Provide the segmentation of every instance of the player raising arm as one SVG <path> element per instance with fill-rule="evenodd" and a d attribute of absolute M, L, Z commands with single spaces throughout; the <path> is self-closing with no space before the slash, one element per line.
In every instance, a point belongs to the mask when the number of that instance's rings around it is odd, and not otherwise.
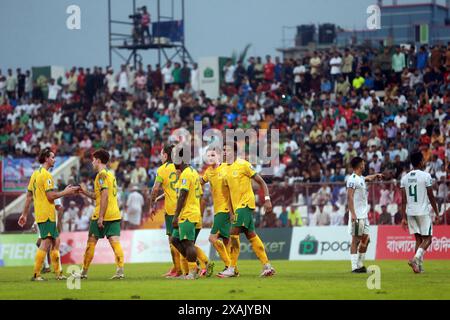
<path fill-rule="evenodd" d="M 57 242 L 59 235 L 56 222 L 56 213 L 54 201 L 62 197 L 76 193 L 79 189 L 79 187 L 68 185 L 63 192 L 55 192 L 54 181 L 49 169 L 55 164 L 55 155 L 49 148 L 45 148 L 39 155 L 40 168 L 34 171 L 30 179 L 25 205 L 22 213 L 17 223 L 23 228 L 26 224 L 29 212 L 31 201 L 34 201 L 35 215 L 36 222 L 40 233 L 41 241 L 40 245 L 36 253 L 34 268 L 34 274 L 31 281 L 44 281 L 45 279 L 41 277 L 41 270 L 48 251 L 51 248 L 50 254 L 51 260 L 56 276 L 56 280 L 63 280 L 67 278 L 62 275 L 62 271 L 60 267 L 60 259 L 59 246 Z"/>
<path fill-rule="evenodd" d="M 354 173 L 347 179 L 347 190 L 348 206 L 350 214 L 348 224 L 349 228 L 349 232 L 352 237 L 351 250 L 351 265 L 353 273 L 366 273 L 367 271 L 364 265 L 365 254 L 370 241 L 369 234 L 369 226 L 368 213 L 370 208 L 368 202 L 366 181 L 369 182 L 383 177 L 383 174 L 377 174 L 364 177 L 362 175 L 365 169 L 365 162 L 363 158 L 359 157 L 356 157 L 351 160 L 351 165 Z"/>
<path fill-rule="evenodd" d="M 411 153 L 410 160 L 413 169 L 401 179 L 402 201 L 401 207 L 402 221 L 402 225 L 405 229 L 408 226 L 410 234 L 414 234 L 416 240 L 415 255 L 408 263 L 416 274 L 424 272 L 423 265 L 423 257 L 425 252 L 432 242 L 432 221 L 429 210 L 430 202 L 438 221 L 439 215 L 438 209 L 432 188 L 433 181 L 431 175 L 423 170 L 425 167 L 425 162 L 421 152 Z"/>

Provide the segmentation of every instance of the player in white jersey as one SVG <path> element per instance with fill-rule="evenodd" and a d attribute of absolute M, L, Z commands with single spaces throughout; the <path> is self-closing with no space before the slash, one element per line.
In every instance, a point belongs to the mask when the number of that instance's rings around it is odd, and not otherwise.
<path fill-rule="evenodd" d="M 383 177 L 382 174 L 377 174 L 364 177 L 361 175 L 364 172 L 366 163 L 361 157 L 356 157 L 351 160 L 351 165 L 353 169 L 353 174 L 348 178 L 346 183 L 347 191 L 349 213 L 349 219 L 348 224 L 349 228 L 349 232 L 352 237 L 351 252 L 351 264 L 353 273 L 366 273 L 367 269 L 364 266 L 365 253 L 366 253 L 369 242 L 369 225 L 368 214 L 370 207 L 368 203 L 366 180 L 368 182 Z"/>
<path fill-rule="evenodd" d="M 430 215 L 429 205 L 431 205 L 438 220 L 439 214 L 435 198 L 432 190 L 433 180 L 430 174 L 422 170 L 425 168 L 425 162 L 421 152 L 417 152 L 410 155 L 410 161 L 413 169 L 401 179 L 402 199 L 401 211 L 402 215 L 402 224 L 405 229 L 408 226 L 410 234 L 414 234 L 416 241 L 415 255 L 408 263 L 416 274 L 423 272 L 423 257 L 425 252 L 432 242 L 432 219 Z"/>

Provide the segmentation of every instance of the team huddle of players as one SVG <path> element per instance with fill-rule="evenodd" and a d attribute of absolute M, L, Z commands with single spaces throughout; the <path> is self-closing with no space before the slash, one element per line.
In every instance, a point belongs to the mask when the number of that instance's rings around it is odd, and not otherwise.
<path fill-rule="evenodd" d="M 270 212 L 272 208 L 268 187 L 262 178 L 247 161 L 236 157 L 238 146 L 236 142 L 220 149 L 211 145 L 206 152 L 208 167 L 201 178 L 183 157 L 183 149 L 178 149 L 173 145 L 166 145 L 161 152 L 162 165 L 158 169 L 150 200 L 150 215 L 152 219 L 156 212 L 156 202 L 164 197 L 165 222 L 173 265 L 165 277 L 190 280 L 213 275 L 214 264 L 195 242 L 202 227 L 202 213 L 204 209 L 203 184 L 210 183 L 214 212 L 214 220 L 209 240 L 224 263 L 224 270 L 216 274 L 219 278 L 235 277 L 239 275 L 237 266 L 240 250 L 240 234 L 244 233 L 263 267 L 260 275 L 267 278 L 276 272 L 269 262 L 263 243 L 255 231 L 253 216 L 256 206 L 252 180 L 264 191 L 264 212 Z M 74 275 L 87 280 L 89 267 L 93 259 L 98 239 L 107 237 L 115 256 L 116 271 L 111 279 L 124 279 L 124 256 L 120 241 L 120 228 L 121 214 L 118 203 L 118 190 L 114 174 L 108 170 L 109 153 L 101 148 L 93 153 L 92 164 L 97 173 L 94 183 L 94 192 L 89 191 L 84 184 L 77 186 L 68 186 L 61 192 L 56 191 L 52 175 L 49 171 L 55 162 L 55 154 L 49 149 L 44 149 L 39 156 L 40 168 L 34 171 L 30 179 L 24 210 L 17 223 L 24 228 L 32 201 L 34 201 L 35 218 L 41 240 L 35 258 L 32 281 L 45 281 L 40 272 L 48 254 L 58 281 L 66 279 L 61 269 L 59 247 L 59 234 L 55 204 L 59 198 L 75 194 L 80 194 L 95 200 L 95 210 L 91 218 L 81 274 Z M 429 213 L 429 203 L 438 218 L 438 211 L 432 188 L 432 177 L 422 169 L 426 166 L 421 152 L 411 154 L 410 159 L 413 169 L 401 179 L 402 197 L 401 211 L 403 218 L 402 223 L 416 237 L 416 254 L 408 263 L 416 274 L 423 272 L 423 257 L 432 240 L 432 220 Z M 356 156 L 351 162 L 353 173 L 347 180 L 349 218 L 349 232 L 352 236 L 351 253 L 352 273 L 365 273 L 364 261 L 369 241 L 368 204 L 366 183 L 383 177 L 382 173 L 364 177 L 365 161 Z"/>

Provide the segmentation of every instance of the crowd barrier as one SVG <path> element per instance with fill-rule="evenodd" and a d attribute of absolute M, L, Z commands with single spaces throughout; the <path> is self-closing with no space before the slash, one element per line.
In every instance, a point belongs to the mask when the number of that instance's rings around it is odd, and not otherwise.
<path fill-rule="evenodd" d="M 328 227 L 306 227 L 257 229 L 257 231 L 265 245 L 269 260 L 349 260 L 350 237 L 346 226 Z M 165 230 L 146 229 L 148 230 L 125 231 L 121 232 L 121 241 L 124 252 L 125 263 L 171 262 L 171 259 Z M 370 231 L 371 242 L 366 256 L 367 260 L 382 259 L 404 259 L 412 257 L 415 248 L 415 241 L 413 236 L 399 226 L 371 226 Z M 37 234 L 2 234 L 0 238 L 0 266 L 33 266 L 36 249 Z M 61 233 L 61 263 L 66 264 L 81 264 L 87 240 L 87 232 Z M 426 255 L 426 259 L 450 259 L 450 226 L 435 226 L 433 230 L 433 242 Z M 114 263 L 114 256 L 107 239 L 101 239 L 97 245 L 93 264 Z M 210 229 L 203 229 L 198 236 L 197 244 L 215 260 L 220 259 L 208 240 Z M 240 259 L 257 259 L 244 235 L 241 235 L 241 250 Z"/>

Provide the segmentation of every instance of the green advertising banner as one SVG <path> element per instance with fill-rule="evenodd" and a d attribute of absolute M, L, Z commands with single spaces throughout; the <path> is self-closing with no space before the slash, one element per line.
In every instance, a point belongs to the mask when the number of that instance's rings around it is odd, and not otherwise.
<path fill-rule="evenodd" d="M 37 247 L 36 246 L 37 234 L 10 234 L 8 235 L 0 235 L 0 266 L 32 266 L 34 263 L 35 255 Z"/>

